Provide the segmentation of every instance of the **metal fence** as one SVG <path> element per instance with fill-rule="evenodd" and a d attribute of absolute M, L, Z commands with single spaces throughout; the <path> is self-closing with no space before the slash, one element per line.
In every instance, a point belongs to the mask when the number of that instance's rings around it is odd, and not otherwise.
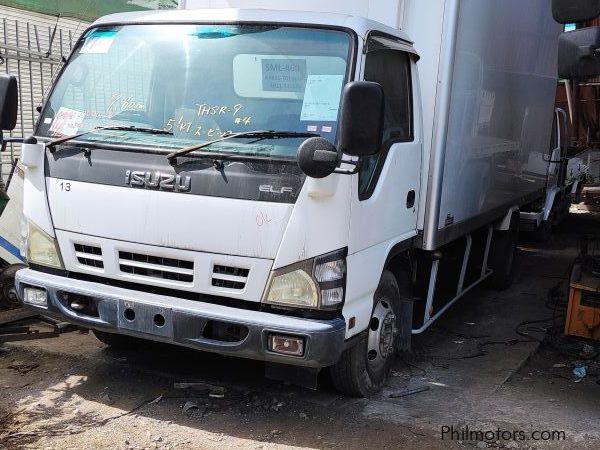
<path fill-rule="evenodd" d="M 64 60 L 69 54 L 80 33 L 88 26 L 84 23 L 46 16 L 8 8 L 3 8 L 4 17 L 0 18 L 0 70 L 18 77 L 19 85 L 19 115 L 16 127 L 9 136 L 23 137 L 32 133 L 38 114 L 37 108 L 42 104 L 43 98 Z M 3 180 L 10 170 L 10 160 L 19 155 L 19 146 L 15 143 L 2 157 L 2 174 Z"/>

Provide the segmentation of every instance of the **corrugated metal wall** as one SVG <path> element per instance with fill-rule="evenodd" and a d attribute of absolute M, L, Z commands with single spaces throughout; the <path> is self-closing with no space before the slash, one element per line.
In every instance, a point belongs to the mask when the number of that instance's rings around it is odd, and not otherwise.
<path fill-rule="evenodd" d="M 0 10 L 0 70 L 18 77 L 20 94 L 19 99 L 19 119 L 16 127 L 11 136 L 26 136 L 32 133 L 34 124 L 38 114 L 35 108 L 40 104 L 52 81 L 53 77 L 60 66 L 62 55 L 67 56 L 80 34 L 87 28 L 88 24 L 80 21 L 44 15 L 2 6 Z M 2 163 L 9 161 L 11 154 L 8 152 L 2 156 Z M 2 164 L 3 177 L 9 169 L 11 164 Z M 13 151 L 18 155 L 19 146 L 14 146 Z"/>

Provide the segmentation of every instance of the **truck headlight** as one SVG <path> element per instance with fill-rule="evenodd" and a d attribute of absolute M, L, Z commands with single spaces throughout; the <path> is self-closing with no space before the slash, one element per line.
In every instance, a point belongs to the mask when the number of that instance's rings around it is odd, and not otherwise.
<path fill-rule="evenodd" d="M 29 221 L 26 243 L 26 258 L 28 262 L 45 266 L 62 269 L 63 265 L 55 239 L 50 236 L 34 224 Z"/>
<path fill-rule="evenodd" d="M 346 273 L 346 257 L 347 249 L 335 252 L 314 258 L 279 269 L 272 272 L 262 303 L 282 306 L 312 309 L 339 309 L 343 304 L 345 295 Z"/>

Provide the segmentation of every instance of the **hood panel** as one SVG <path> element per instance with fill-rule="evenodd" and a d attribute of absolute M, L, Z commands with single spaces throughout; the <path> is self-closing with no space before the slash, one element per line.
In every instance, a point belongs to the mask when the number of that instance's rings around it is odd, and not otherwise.
<path fill-rule="evenodd" d="M 223 160 L 221 168 L 217 169 L 212 158 L 180 157 L 175 167 L 169 163 L 164 153 L 150 153 L 129 149 L 119 150 L 104 148 L 61 147 L 60 151 L 47 155 L 45 170 L 46 177 L 121 187 L 147 188 L 168 192 L 178 191 L 183 195 L 197 195 L 236 199 L 288 203 L 295 203 L 305 178 L 295 161 L 281 161 L 269 160 L 237 162 Z"/>
<path fill-rule="evenodd" d="M 223 198 L 113 186 L 52 178 L 46 178 L 50 211 L 55 229 L 134 243 L 210 253 L 269 259 L 275 258 L 293 208 L 293 204 Z"/>

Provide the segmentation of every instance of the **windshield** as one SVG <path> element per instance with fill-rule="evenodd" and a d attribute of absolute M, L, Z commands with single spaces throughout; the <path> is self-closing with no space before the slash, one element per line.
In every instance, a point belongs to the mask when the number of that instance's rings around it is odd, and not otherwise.
<path fill-rule="evenodd" d="M 291 131 L 316 133 L 334 142 L 342 89 L 347 79 L 352 38 L 348 33 L 334 30 L 278 26 L 156 24 L 95 28 L 85 34 L 52 91 L 38 124 L 37 136 L 54 138 L 77 134 L 99 127 L 122 126 L 133 127 L 127 130 L 97 130 L 76 139 L 80 141 L 99 141 L 108 143 L 159 147 L 171 150 L 217 139 L 226 133 L 259 130 Z M 210 151 L 287 156 L 295 156 L 301 138 L 287 137 L 267 140 L 235 139 L 211 146 Z M 153 128 L 173 133 L 159 135 L 140 131 L 135 128 Z"/>

